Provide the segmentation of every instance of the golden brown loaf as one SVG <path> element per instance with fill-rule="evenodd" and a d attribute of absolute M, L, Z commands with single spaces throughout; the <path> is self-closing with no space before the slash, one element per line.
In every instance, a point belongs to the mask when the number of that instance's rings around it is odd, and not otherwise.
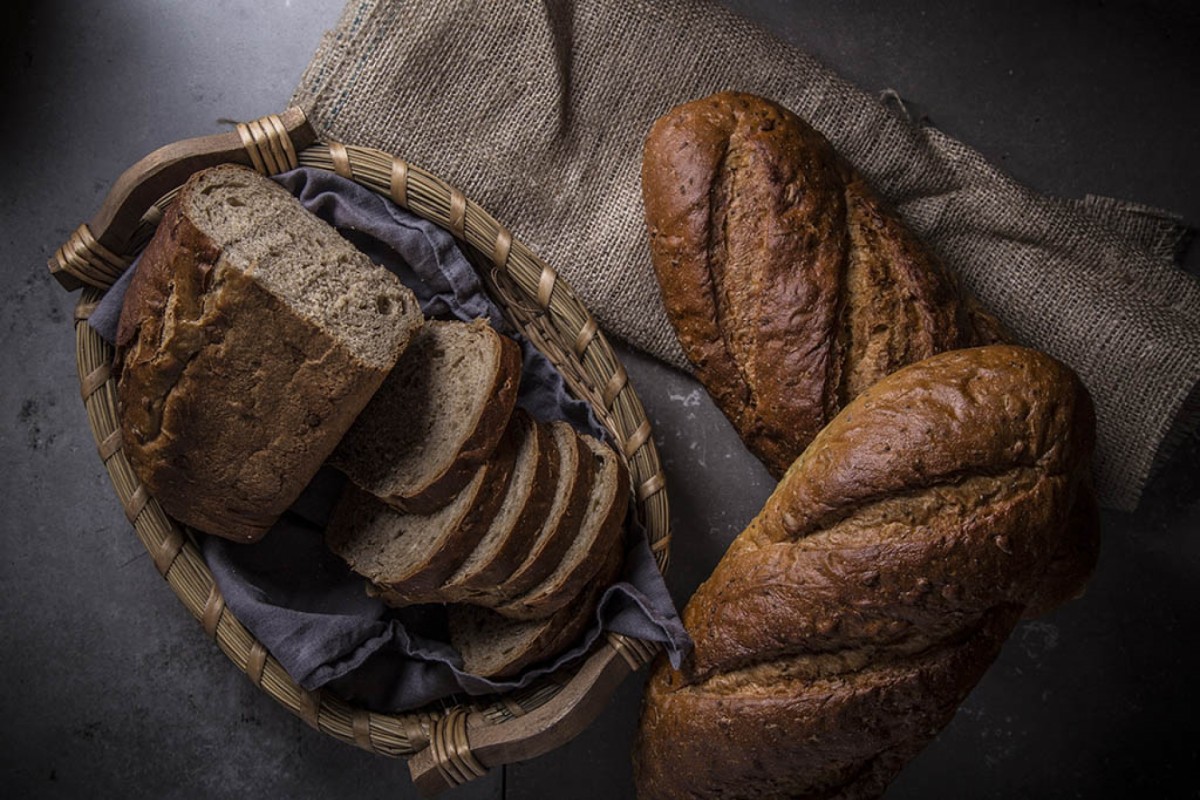
<path fill-rule="evenodd" d="M 696 374 L 744 440 L 778 478 L 825 424 L 859 392 L 898 368 L 946 350 L 999 341 L 997 322 L 959 293 L 955 283 L 819 133 L 790 111 L 752 94 L 724 93 L 681 105 L 657 121 L 645 141 L 642 182 L 652 259 L 668 315 Z"/>
<path fill-rule="evenodd" d="M 1090 399 L 1075 374 L 1048 356 L 1028 349 L 1000 345 L 945 353 L 900 370 L 863 392 L 819 433 L 685 608 L 684 620 L 696 650 L 679 673 L 660 662 L 650 682 L 635 756 L 639 798 L 870 797 L 880 795 L 899 769 L 936 734 L 991 663 L 1018 618 L 1078 595 L 1097 558 L 1098 536 L 1093 504 L 1084 501 L 1095 424 Z"/>
<path fill-rule="evenodd" d="M 183 187 L 142 256 L 122 308 L 117 343 L 122 354 L 118 391 L 124 449 L 139 479 L 170 515 L 203 531 L 246 542 L 260 537 L 298 496 L 396 362 L 423 319 L 415 298 L 388 270 L 374 264 L 277 184 L 245 168 L 226 164 L 196 174 Z"/>

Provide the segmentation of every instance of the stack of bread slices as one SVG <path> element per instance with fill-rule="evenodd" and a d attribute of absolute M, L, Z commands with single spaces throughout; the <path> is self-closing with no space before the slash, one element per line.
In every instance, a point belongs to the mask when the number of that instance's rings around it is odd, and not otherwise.
<path fill-rule="evenodd" d="M 613 580 L 621 566 L 623 526 L 629 494 L 626 470 L 611 447 L 560 422 L 540 423 L 516 406 L 522 359 L 517 344 L 478 319 L 475 323 L 428 321 L 337 447 L 330 461 L 350 478 L 325 533 L 329 547 L 372 584 L 372 591 L 392 606 L 448 602 L 451 642 L 463 657 L 466 672 L 492 678 L 511 677 L 571 645 L 592 619 L 600 591 Z"/>

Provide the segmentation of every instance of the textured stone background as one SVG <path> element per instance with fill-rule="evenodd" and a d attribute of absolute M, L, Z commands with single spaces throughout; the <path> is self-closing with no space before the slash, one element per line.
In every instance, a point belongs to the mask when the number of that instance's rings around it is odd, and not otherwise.
<path fill-rule="evenodd" d="M 257 3 L 62 2 L 8 2 L 0 12 L 0 86 L 6 109 L 0 117 L 0 230 L 6 291 L 0 299 L 0 597 L 0 776 L 11 797 L 414 797 L 405 767 L 315 734 L 250 685 L 203 634 L 157 575 L 123 517 L 97 457 L 78 396 L 70 321 L 73 299 L 52 283 L 43 263 L 76 225 L 91 215 L 114 178 L 132 162 L 162 143 L 223 129 L 222 119 L 250 119 L 281 108 L 339 5 L 267 0 Z M 727 2 L 869 90 L 894 88 L 937 124 L 1041 191 L 1071 196 L 1106 194 L 1168 207 L 1199 224 L 1200 15 L 1190 3 L 1053 3 L 847 2 L 820 4 Z M 953 722 L 893 785 L 889 798 L 1196 796 L 1199 738 L 1196 631 L 1200 628 L 1200 448 L 1193 440 L 1154 483 L 1136 514 L 1105 513 L 1102 561 L 1086 598 L 1020 629 Z M 769 493 L 770 482 L 693 381 L 630 353 L 629 370 L 650 414 L 669 476 L 676 542 L 670 584 L 682 602 Z M 449 797 L 612 798 L 632 795 L 628 755 L 642 676 L 627 681 L 591 729 L 555 753 L 493 774 Z M 1200 273 L 1200 258 L 1193 252 L 1188 269 Z"/>

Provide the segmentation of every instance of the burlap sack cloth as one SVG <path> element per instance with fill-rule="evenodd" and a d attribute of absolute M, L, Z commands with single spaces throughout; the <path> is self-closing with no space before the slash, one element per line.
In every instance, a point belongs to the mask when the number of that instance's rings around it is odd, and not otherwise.
<path fill-rule="evenodd" d="M 662 309 L 648 257 L 639 179 L 642 140 L 652 121 L 674 105 L 724 89 L 751 91 L 779 100 L 821 130 L 1022 341 L 1059 357 L 1079 372 L 1093 394 L 1098 414 L 1097 488 L 1105 506 L 1131 510 L 1164 451 L 1189 428 L 1200 400 L 1200 285 L 1175 265 L 1186 232 L 1176 219 L 1153 209 L 1094 198 L 1080 202 L 1043 197 L 1014 182 L 960 142 L 908 120 L 899 104 L 884 102 L 849 85 L 813 60 L 732 14 L 701 0 L 569 0 L 539 3 L 526 0 L 350 0 L 338 25 L 323 41 L 294 96 L 322 135 L 399 154 L 450 181 L 487 208 L 567 278 L 609 332 L 677 367 L 686 364 Z"/>

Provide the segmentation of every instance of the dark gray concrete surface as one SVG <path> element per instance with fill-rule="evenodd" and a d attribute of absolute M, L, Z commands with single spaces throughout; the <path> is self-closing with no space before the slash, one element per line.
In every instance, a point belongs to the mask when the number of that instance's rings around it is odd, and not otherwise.
<path fill-rule="evenodd" d="M 50 280 L 43 263 L 74 227 L 91 214 L 122 169 L 159 144 L 220 129 L 219 119 L 249 119 L 283 106 L 322 33 L 339 15 L 337 2 L 68 2 L 5 3 L 0 13 L 0 237 L 5 290 L 0 297 L 0 593 L 0 785 L 10 797 L 413 797 L 404 763 L 371 756 L 316 734 L 253 688 L 200 631 L 156 573 L 125 521 L 95 453 L 76 387 L 70 317 L 74 300 Z M 1008 2 L 785 3 L 757 0 L 728 3 L 870 90 L 893 87 L 943 129 L 968 142 L 1037 189 L 1066 196 L 1104 193 L 1168 207 L 1199 223 L 1200 17 L 1191 3 Z M 1104 513 L 1104 552 L 1087 597 L 1043 619 L 1023 624 L 953 722 L 895 783 L 888 797 L 1195 797 L 1200 787 L 1196 630 L 1200 629 L 1200 448 L 1192 441 L 1152 485 L 1137 514 Z M 684 600 L 767 496 L 771 483 L 693 381 L 628 352 L 629 369 L 651 417 L 668 471 L 675 537 L 671 587 Z M 629 749 L 641 690 L 640 676 L 625 683 L 592 728 L 555 753 L 496 773 L 450 797 L 606 798 L 631 796 Z"/>

